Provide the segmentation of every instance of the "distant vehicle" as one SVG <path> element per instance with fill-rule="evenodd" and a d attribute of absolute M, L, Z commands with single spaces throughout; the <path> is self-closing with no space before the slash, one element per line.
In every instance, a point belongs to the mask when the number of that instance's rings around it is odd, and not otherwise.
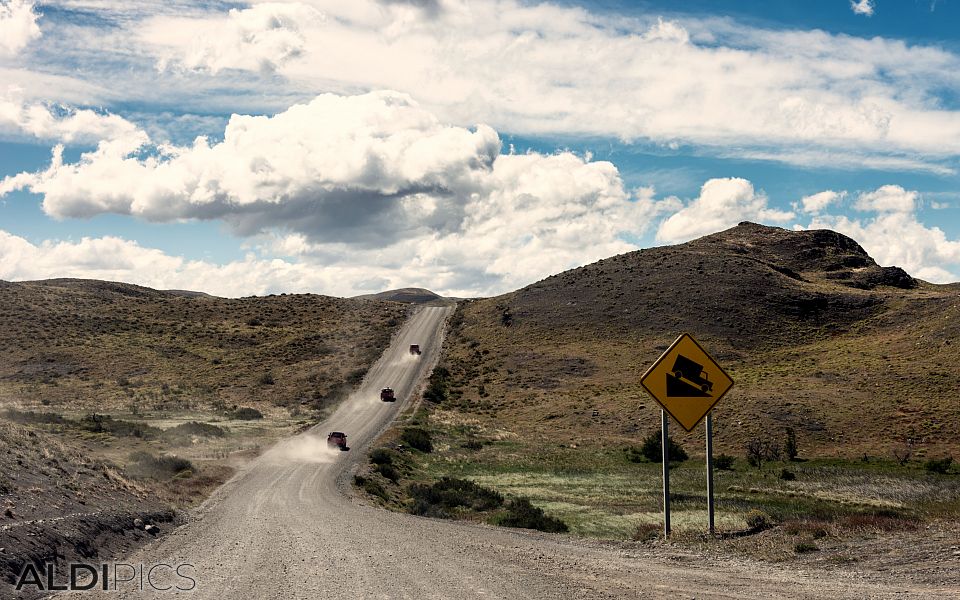
<path fill-rule="evenodd" d="M 409 348 L 409 351 L 411 355 L 419 355 L 421 354 L 421 350 L 419 345 L 417 344 L 411 344 Z"/>
<path fill-rule="evenodd" d="M 672 370 L 674 375 L 678 379 L 685 379 L 701 389 L 701 391 L 705 393 L 712 390 L 712 383 L 703 372 L 703 366 L 696 362 L 682 355 L 678 355 Z"/>
<path fill-rule="evenodd" d="M 381 390 L 380 397 L 381 401 L 388 402 L 396 402 L 395 391 L 391 388 L 388 387 Z"/>
<path fill-rule="evenodd" d="M 342 432 L 332 432 L 328 434 L 327 441 L 328 447 L 336 447 L 343 451 L 349 450 L 347 443 L 347 435 Z"/>

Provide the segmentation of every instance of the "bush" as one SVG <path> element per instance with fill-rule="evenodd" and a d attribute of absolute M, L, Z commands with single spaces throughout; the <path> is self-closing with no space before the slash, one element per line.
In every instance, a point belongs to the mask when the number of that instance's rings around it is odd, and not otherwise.
<path fill-rule="evenodd" d="M 734 457 L 726 454 L 722 454 L 714 458 L 713 463 L 715 468 L 719 470 L 729 471 L 733 471 L 733 465 L 735 460 Z"/>
<path fill-rule="evenodd" d="M 120 437 L 136 437 L 144 439 L 154 439 L 163 433 L 161 429 L 141 423 L 114 419 L 109 415 L 102 415 L 94 413 L 84 416 L 79 420 L 78 425 L 81 429 L 95 433 L 106 433 Z"/>
<path fill-rule="evenodd" d="M 661 433 L 656 431 L 650 434 L 645 438 L 641 447 L 638 453 L 635 448 L 628 452 L 628 458 L 633 462 L 640 462 L 639 456 L 641 456 L 650 462 L 658 463 L 662 463 L 662 454 Z M 683 448 L 672 439 L 669 435 L 668 440 L 669 462 L 674 463 L 685 462 L 689 457 Z"/>
<path fill-rule="evenodd" d="M 772 522 L 769 516 L 762 511 L 756 509 L 751 511 L 746 515 L 745 520 L 747 525 L 751 530 L 760 531 L 770 528 L 772 526 Z"/>
<path fill-rule="evenodd" d="M 193 464 L 188 460 L 171 455 L 155 456 L 143 450 L 130 454 L 130 465 L 128 469 L 135 477 L 159 479 L 169 479 L 193 470 Z"/>
<path fill-rule="evenodd" d="M 259 410 L 248 407 L 242 407 L 228 413 L 227 417 L 237 420 L 258 420 L 263 418 L 263 414 Z"/>
<path fill-rule="evenodd" d="M 792 481 L 796 480 L 796 475 L 792 472 L 784 468 L 781 471 L 779 475 L 779 479 L 786 481 Z"/>
<path fill-rule="evenodd" d="M 812 552 L 820 550 L 815 544 L 807 542 L 797 542 L 794 547 L 794 551 L 797 553 L 807 553 Z"/>
<path fill-rule="evenodd" d="M 387 463 L 377 464 L 374 470 L 390 481 L 397 483 L 400 477 L 398 470 L 391 464 Z"/>
<path fill-rule="evenodd" d="M 408 446 L 426 453 L 433 452 L 432 440 L 429 432 L 419 427 L 409 427 L 404 429 L 401 435 L 401 440 Z"/>
<path fill-rule="evenodd" d="M 212 438 L 223 437 L 228 433 L 225 429 L 212 424 L 191 421 L 176 426 L 163 431 L 162 437 L 169 442 L 174 444 L 183 445 L 191 443 L 194 437 L 201 437 Z"/>
<path fill-rule="evenodd" d="M 469 440 L 460 445 L 461 447 L 469 450 L 479 450 L 483 448 L 483 443 L 478 440 Z"/>
<path fill-rule="evenodd" d="M 493 523 L 503 526 L 532 529 L 554 533 L 565 532 L 569 530 L 568 526 L 562 520 L 545 515 L 544 511 L 538 507 L 532 505 L 528 498 L 522 497 L 509 501 L 506 513 L 496 516 Z"/>
<path fill-rule="evenodd" d="M 948 473 L 953 461 L 952 457 L 947 457 L 940 459 L 932 459 L 925 462 L 924 467 L 928 472 L 940 474 L 944 474 Z"/>
<path fill-rule="evenodd" d="M 259 378 L 258 383 L 262 385 L 274 385 L 275 381 L 273 374 L 270 372 L 266 372 Z"/>
<path fill-rule="evenodd" d="M 430 376 L 427 387 L 423 396 L 425 400 L 437 404 L 441 403 L 447 399 L 448 380 L 450 375 L 450 371 L 443 367 L 437 367 Z"/>
<path fill-rule="evenodd" d="M 790 461 L 796 460 L 798 453 L 798 445 L 795 430 L 791 427 L 787 427 L 785 430 L 784 452 Z"/>
<path fill-rule="evenodd" d="M 381 465 L 383 464 L 387 465 L 392 464 L 396 454 L 394 451 L 386 448 L 377 448 L 370 453 L 369 461 L 373 464 Z"/>
<path fill-rule="evenodd" d="M 443 477 L 432 485 L 424 484 L 412 484 L 407 490 L 413 501 L 410 512 L 414 514 L 445 518 L 450 518 L 451 511 L 461 508 L 479 512 L 495 509 L 503 505 L 503 496 L 496 491 L 482 486 L 470 480 Z"/>
<path fill-rule="evenodd" d="M 389 500 L 390 496 L 386 489 L 376 480 L 370 479 L 358 475 L 354 477 L 354 483 L 368 493 L 372 495 L 380 498 L 385 501 Z"/>

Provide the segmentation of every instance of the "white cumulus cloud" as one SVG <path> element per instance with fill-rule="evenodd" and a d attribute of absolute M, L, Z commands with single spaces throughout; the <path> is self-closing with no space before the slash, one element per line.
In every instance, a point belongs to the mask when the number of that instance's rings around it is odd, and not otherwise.
<path fill-rule="evenodd" d="M 4 96 L 0 96 L 0 133 L 12 137 L 21 137 L 25 135 L 40 140 L 93 144 L 103 140 L 122 141 L 125 147 L 132 150 L 148 141 L 146 134 L 135 124 L 118 115 L 87 109 L 79 109 L 67 106 L 24 101 L 11 92 Z"/>
<path fill-rule="evenodd" d="M 356 96 L 323 95 L 273 116 L 232 116 L 219 143 L 200 138 L 192 146 L 148 145 L 134 149 L 115 142 L 104 142 L 75 162 L 66 162 L 58 146 L 48 169 L 35 173 L 19 173 L 0 182 L 0 195 L 22 188 L 43 196 L 43 208 L 50 216 L 65 218 L 117 213 L 153 221 L 224 220 L 240 235 L 252 236 L 269 252 L 291 257 L 296 265 L 321 265 L 324 272 L 352 273 L 354 287 L 361 281 L 424 286 L 451 293 L 472 295 L 507 291 L 558 271 L 637 247 L 629 240 L 643 234 L 653 219 L 676 206 L 676 200 L 657 201 L 651 188 L 628 193 L 614 164 L 564 152 L 553 154 L 500 154 L 500 139 L 494 130 L 482 124 L 470 129 L 444 124 L 405 94 L 378 92 Z"/>
<path fill-rule="evenodd" d="M 778 223 L 788 221 L 794 217 L 794 213 L 768 207 L 768 198 L 764 193 L 755 191 L 751 182 L 741 178 L 715 178 L 703 183 L 699 196 L 661 223 L 656 234 L 656 239 L 663 242 L 678 243 L 731 227 L 742 221 L 748 220 L 766 223 L 773 222 Z"/>
<path fill-rule="evenodd" d="M 323 14 L 310 6 L 299 3 L 270 2 L 243 9 L 231 9 L 225 17 L 187 19 L 164 16 L 151 17 L 142 25 L 141 36 L 146 43 L 157 46 L 160 50 L 159 68 L 181 67 L 188 70 L 205 71 L 215 74 L 227 68 L 261 71 L 270 71 L 304 52 L 305 37 L 301 30 L 314 28 L 324 20 Z"/>
<path fill-rule="evenodd" d="M 865 39 L 819 31 L 764 30 L 729 21 L 714 20 L 612 17 L 579 7 L 523 3 L 512 0 L 484 1 L 407 2 L 314 0 L 308 3 L 256 2 L 252 7 L 216 14 L 156 17 L 134 31 L 165 69 L 220 73 L 228 69 L 261 73 L 251 86 L 268 97 L 275 93 L 396 89 L 410 94 L 447 122 L 466 125 L 479 121 L 516 134 L 589 134 L 673 144 L 690 143 L 747 154 L 761 152 L 773 159 L 833 164 L 837 155 L 893 160 L 934 168 L 945 158 L 960 154 L 960 113 L 937 101 L 939 93 L 960 83 L 960 57 L 947 50 L 880 38 Z M 209 80 L 208 86 L 239 84 L 233 75 Z"/>
<path fill-rule="evenodd" d="M 876 190 L 860 194 L 855 203 L 855 208 L 862 211 L 892 212 L 911 213 L 917 208 L 918 192 L 906 190 L 902 187 L 897 185 L 884 185 Z"/>
<path fill-rule="evenodd" d="M 41 36 L 41 31 L 37 23 L 39 16 L 34 10 L 34 3 L 26 0 L 2 0 L 0 4 L 0 56 L 4 55 L 11 56 L 16 54 L 28 44 Z"/>
<path fill-rule="evenodd" d="M 851 9 L 855 14 L 867 16 L 873 16 L 875 9 L 873 0 L 851 0 L 850 5 Z"/>
<path fill-rule="evenodd" d="M 817 214 L 821 212 L 829 206 L 841 200 L 846 194 L 846 192 L 838 192 L 831 190 L 826 190 L 801 198 L 800 205 L 803 212 L 810 214 Z"/>
<path fill-rule="evenodd" d="M 943 230 L 936 226 L 927 226 L 919 220 L 917 213 L 919 194 L 896 185 L 885 185 L 873 191 L 861 193 L 855 204 L 856 209 L 874 214 L 865 218 L 853 218 L 843 215 L 818 215 L 813 218 L 807 229 L 829 228 L 840 232 L 858 241 L 879 264 L 886 266 L 895 265 L 903 268 L 916 277 L 937 283 L 956 282 L 960 277 L 960 240 L 951 240 Z"/>

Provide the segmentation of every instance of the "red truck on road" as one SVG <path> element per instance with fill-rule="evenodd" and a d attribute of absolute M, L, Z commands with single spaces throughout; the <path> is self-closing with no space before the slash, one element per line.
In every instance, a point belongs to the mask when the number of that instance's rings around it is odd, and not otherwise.
<path fill-rule="evenodd" d="M 329 448 L 336 447 L 343 451 L 349 450 L 347 443 L 347 435 L 342 432 L 332 432 L 328 434 L 327 443 Z"/>
<path fill-rule="evenodd" d="M 419 355 L 421 354 L 421 350 L 419 344 L 411 344 L 409 348 L 409 351 L 411 355 Z"/>
<path fill-rule="evenodd" d="M 381 390 L 380 397 L 381 401 L 388 402 L 396 402 L 395 391 L 391 388 L 388 387 Z"/>

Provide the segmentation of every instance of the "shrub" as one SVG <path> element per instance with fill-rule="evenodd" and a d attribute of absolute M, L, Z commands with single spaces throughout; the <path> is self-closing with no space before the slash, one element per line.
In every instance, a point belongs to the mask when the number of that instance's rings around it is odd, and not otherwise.
<path fill-rule="evenodd" d="M 347 375 L 346 380 L 348 384 L 353 386 L 358 385 L 362 382 L 365 376 L 367 371 L 363 368 L 359 368 L 352 371 Z"/>
<path fill-rule="evenodd" d="M 376 480 L 370 479 L 358 475 L 354 477 L 354 483 L 368 493 L 372 495 L 380 498 L 385 501 L 389 500 L 390 496 L 386 489 Z"/>
<path fill-rule="evenodd" d="M 648 541 L 659 538 L 662 530 L 662 526 L 655 523 L 641 523 L 636 528 L 632 536 L 633 541 Z"/>
<path fill-rule="evenodd" d="M 109 415 L 103 415 L 94 413 L 82 417 L 78 422 L 79 428 L 95 433 L 106 433 L 121 437 L 136 437 L 144 439 L 154 439 L 163 433 L 161 429 L 138 422 L 134 422 L 115 419 Z"/>
<path fill-rule="evenodd" d="M 795 430 L 791 427 L 787 427 L 785 430 L 784 452 L 789 460 L 794 461 L 798 455 L 798 447 Z"/>
<path fill-rule="evenodd" d="M 807 553 L 812 552 L 820 550 L 815 544 L 807 542 L 797 542 L 794 547 L 794 551 L 797 553 Z"/>
<path fill-rule="evenodd" d="M 424 429 L 417 427 L 409 427 L 404 429 L 401 435 L 401 439 L 404 443 L 413 448 L 426 453 L 433 452 L 432 440 L 429 432 Z"/>
<path fill-rule="evenodd" d="M 373 464 L 392 464 L 396 454 L 395 452 L 386 448 L 377 448 L 370 453 L 369 461 Z"/>
<path fill-rule="evenodd" d="M 189 460 L 170 455 L 156 456 L 144 451 L 131 453 L 129 471 L 136 477 L 146 477 L 156 479 L 168 479 L 193 470 L 193 465 Z"/>
<path fill-rule="evenodd" d="M 478 450 L 482 449 L 483 445 L 482 441 L 476 440 L 470 440 L 465 442 L 460 446 L 469 450 Z"/>
<path fill-rule="evenodd" d="M 441 403 L 447 399 L 448 381 L 450 374 L 449 370 L 443 367 L 437 367 L 430 376 L 427 388 L 423 396 L 425 400 L 437 404 Z"/>
<path fill-rule="evenodd" d="M 410 511 L 414 514 L 445 518 L 450 518 L 450 511 L 461 508 L 479 512 L 493 509 L 502 506 L 504 500 L 501 494 L 494 490 L 481 486 L 473 481 L 454 478 L 443 477 L 432 485 L 424 484 L 412 484 L 407 490 L 413 501 Z"/>
<path fill-rule="evenodd" d="M 262 385 L 274 385 L 275 381 L 273 374 L 270 372 L 266 372 L 259 378 L 258 383 Z"/>
<path fill-rule="evenodd" d="M 650 462 L 658 463 L 662 463 L 662 454 L 661 433 L 656 431 L 650 434 L 645 438 L 638 454 Z M 687 460 L 688 456 L 684 449 L 671 438 L 668 436 L 668 441 L 669 461 L 679 463 Z M 629 458 L 633 462 L 639 462 L 639 460 L 635 460 L 636 452 L 632 453 L 634 458 Z"/>
<path fill-rule="evenodd" d="M 227 431 L 221 427 L 211 424 L 193 421 L 181 424 L 163 431 L 162 437 L 173 444 L 184 445 L 191 443 L 193 437 L 205 437 L 209 438 L 224 437 Z"/>
<path fill-rule="evenodd" d="M 726 454 L 722 454 L 714 458 L 713 464 L 718 470 L 733 471 L 734 457 Z"/>
<path fill-rule="evenodd" d="M 386 463 L 377 464 L 374 470 L 387 479 L 395 483 L 399 480 L 400 475 L 396 468 L 392 464 Z"/>
<path fill-rule="evenodd" d="M 947 457 L 940 459 L 932 459 L 925 462 L 924 467 L 928 472 L 940 474 L 944 474 L 948 473 L 953 461 L 952 457 Z"/>
<path fill-rule="evenodd" d="M 228 417 L 237 420 L 258 420 L 263 418 L 263 414 L 259 410 L 248 407 L 241 407 L 228 413 Z"/>
<path fill-rule="evenodd" d="M 745 521 L 750 530 L 761 531 L 769 528 L 772 526 L 772 522 L 769 516 L 762 511 L 755 509 L 746 514 Z"/>
<path fill-rule="evenodd" d="M 547 516 L 541 508 L 532 505 L 528 498 L 522 497 L 509 501 L 506 513 L 496 516 L 493 523 L 503 526 L 532 529 L 554 533 L 565 532 L 569 530 L 568 526 L 561 520 L 554 517 Z"/>
<path fill-rule="evenodd" d="M 779 461 L 781 458 L 781 447 L 765 439 L 753 438 L 747 442 L 745 449 L 746 457 L 749 464 L 761 469 L 763 462 L 774 461 Z"/>
<path fill-rule="evenodd" d="M 786 481 L 793 481 L 797 479 L 795 473 L 784 468 L 781 471 L 779 475 L 779 479 Z"/>

